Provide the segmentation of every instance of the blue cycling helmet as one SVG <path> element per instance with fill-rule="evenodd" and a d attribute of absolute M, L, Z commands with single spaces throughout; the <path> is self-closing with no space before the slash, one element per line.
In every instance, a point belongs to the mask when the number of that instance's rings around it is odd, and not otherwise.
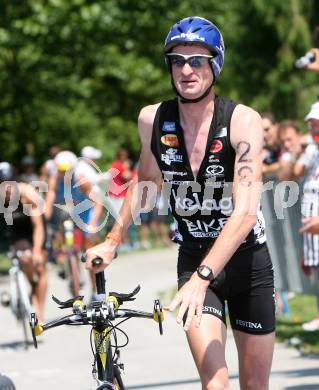
<path fill-rule="evenodd" d="M 223 69 L 224 61 L 224 52 L 225 50 L 223 38 L 218 28 L 213 23 L 206 19 L 198 16 L 194 16 L 185 18 L 173 25 L 166 38 L 164 48 L 165 53 L 167 53 L 175 46 L 182 44 L 192 43 L 200 45 L 207 48 L 215 56 L 210 61 L 211 66 L 215 82 Z"/>

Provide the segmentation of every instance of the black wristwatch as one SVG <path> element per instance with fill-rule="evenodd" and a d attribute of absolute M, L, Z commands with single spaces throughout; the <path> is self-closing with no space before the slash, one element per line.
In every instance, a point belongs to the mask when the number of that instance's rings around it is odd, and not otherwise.
<path fill-rule="evenodd" d="M 215 279 L 213 272 L 211 268 L 205 265 L 200 265 L 196 270 L 199 277 L 204 280 L 211 281 Z"/>

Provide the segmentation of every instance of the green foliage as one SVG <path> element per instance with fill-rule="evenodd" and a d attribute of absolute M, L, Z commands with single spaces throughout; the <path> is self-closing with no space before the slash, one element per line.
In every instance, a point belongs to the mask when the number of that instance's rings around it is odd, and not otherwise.
<path fill-rule="evenodd" d="M 318 3 L 314 0 L 288 0 L 284 2 L 278 0 L 226 1 L 214 3 L 208 0 L 194 2 L 189 0 L 172 4 L 169 0 L 26 0 L 22 2 L 15 0 L 2 0 L 0 5 L 0 86 L 2 93 L 0 104 L 0 148 L 1 158 L 16 161 L 30 148 L 41 162 L 45 158 L 49 146 L 55 143 L 78 152 L 86 143 L 98 146 L 103 150 L 105 165 L 113 158 L 119 145 L 129 147 L 134 157 L 138 156 L 139 144 L 136 125 L 139 110 L 144 106 L 172 96 L 170 84 L 162 53 L 162 44 L 171 25 L 180 18 L 194 14 L 201 15 L 214 21 L 222 30 L 226 44 L 226 54 L 225 69 L 216 87 L 217 92 L 254 107 L 258 110 L 274 111 L 279 119 L 287 117 L 301 120 L 310 105 L 316 98 L 315 75 L 293 69 L 293 61 L 313 46 L 311 33 L 316 21 L 315 14 L 318 10 Z"/>
<path fill-rule="evenodd" d="M 310 321 L 317 316 L 317 305 L 315 296 L 298 295 L 289 301 L 289 306 L 291 313 L 291 319 L 288 319 L 281 315 L 277 320 L 276 329 L 276 336 L 279 341 L 283 341 L 289 343 L 292 338 L 296 338 L 295 346 L 303 352 L 319 355 L 319 331 L 307 332 L 302 329 L 302 323 Z"/>

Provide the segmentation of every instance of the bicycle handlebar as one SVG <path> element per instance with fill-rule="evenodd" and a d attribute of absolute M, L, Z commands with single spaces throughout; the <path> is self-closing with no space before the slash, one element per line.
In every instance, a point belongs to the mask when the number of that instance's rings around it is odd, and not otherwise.
<path fill-rule="evenodd" d="M 46 330 L 63 325 L 91 325 L 96 328 L 102 328 L 108 326 L 112 320 L 120 318 L 131 318 L 136 317 L 154 319 L 159 325 L 159 331 L 162 336 L 163 330 L 162 324 L 164 317 L 162 307 L 159 300 L 155 300 L 153 313 L 128 309 L 120 309 L 119 307 L 126 301 L 130 301 L 136 299 L 132 297 L 140 291 L 140 285 L 134 291 L 128 294 L 124 294 L 113 292 L 108 296 L 106 300 L 93 302 L 89 307 L 84 304 L 82 296 L 76 297 L 63 302 L 52 296 L 53 300 L 58 304 L 61 309 L 72 308 L 72 314 L 59 318 L 42 325 L 38 323 L 35 313 L 32 313 L 30 319 L 30 324 L 35 348 L 37 348 L 37 341 L 36 337 L 43 333 Z M 100 272 L 103 276 L 104 279 L 104 272 Z"/>

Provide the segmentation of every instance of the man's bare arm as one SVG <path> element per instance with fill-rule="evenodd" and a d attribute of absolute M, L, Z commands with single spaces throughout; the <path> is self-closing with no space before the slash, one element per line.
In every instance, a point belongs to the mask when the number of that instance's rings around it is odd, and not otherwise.
<path fill-rule="evenodd" d="M 40 196 L 32 186 L 28 184 L 22 183 L 19 186 L 21 194 L 21 198 L 24 199 L 24 204 L 31 206 L 32 212 L 29 210 L 31 220 L 33 227 L 33 232 L 32 236 L 33 242 L 33 255 L 36 261 L 42 261 L 43 259 L 42 253 L 45 237 L 45 233 L 42 212 L 39 205 Z"/>
<path fill-rule="evenodd" d="M 262 161 L 261 154 L 263 142 L 263 134 L 260 117 L 256 112 L 246 106 L 238 105 L 235 110 L 232 118 L 231 129 L 231 142 L 236 152 L 233 186 L 233 193 L 234 207 L 233 212 L 220 234 L 211 250 L 202 263 L 212 267 L 215 276 L 221 271 L 244 240 L 257 221 L 257 210 L 259 203 L 262 186 Z"/>
<path fill-rule="evenodd" d="M 121 241 L 123 234 L 128 228 L 132 220 L 132 212 L 138 205 L 136 205 L 136 188 L 137 184 L 143 181 L 150 181 L 154 183 L 158 186 L 161 182 L 161 174 L 156 161 L 151 151 L 151 139 L 154 119 L 158 105 L 144 107 L 140 113 L 138 123 L 139 131 L 142 147 L 137 173 L 128 189 L 118 217 L 111 231 L 113 238 L 106 239 L 105 242 L 90 249 L 86 253 L 87 256 L 86 267 L 92 270 L 92 259 L 96 257 L 101 257 L 103 260 L 103 264 L 95 268 L 95 272 L 98 272 L 104 269 L 112 260 Z"/>
<path fill-rule="evenodd" d="M 136 187 L 140 182 L 147 181 L 154 183 L 158 186 L 161 182 L 161 174 L 156 161 L 151 151 L 151 142 L 153 123 L 157 106 L 147 106 L 141 110 L 138 121 L 139 134 L 142 146 L 137 172 L 136 176 L 129 187 L 122 207 L 119 214 L 119 217 L 114 226 L 111 232 L 119 236 L 122 236 L 123 232 L 128 228 L 132 220 L 132 211 L 141 206 L 135 202 L 139 199 L 136 199 Z"/>
<path fill-rule="evenodd" d="M 45 210 L 45 218 L 48 220 L 52 217 L 54 204 L 55 199 L 56 195 L 57 175 L 51 175 L 48 182 L 48 191 L 46 195 L 45 201 L 46 205 Z"/>

